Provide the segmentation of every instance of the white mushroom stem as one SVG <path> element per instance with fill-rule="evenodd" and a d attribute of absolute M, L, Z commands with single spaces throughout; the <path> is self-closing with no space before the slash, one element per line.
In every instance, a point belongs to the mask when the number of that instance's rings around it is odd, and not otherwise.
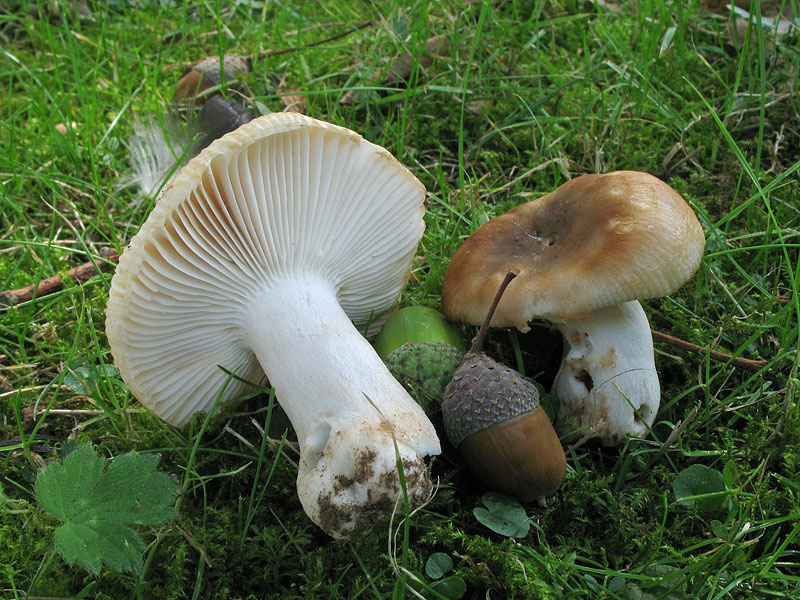
<path fill-rule="evenodd" d="M 607 447 L 621 443 L 629 436 L 646 437 L 658 411 L 660 399 L 660 386 L 655 366 L 651 331 L 647 318 L 639 302 L 632 301 L 593 312 L 584 321 L 556 324 L 564 339 L 564 358 L 553 385 L 553 393 L 559 398 L 560 404 L 558 417 L 559 429 L 566 432 L 575 430 L 592 431 Z"/>
<path fill-rule="evenodd" d="M 333 285 L 311 274 L 296 279 L 287 275 L 256 294 L 243 322 L 243 334 L 263 368 L 298 436 L 301 452 L 297 486 L 302 505 L 314 522 L 336 539 L 354 539 L 372 526 L 377 519 L 391 513 L 402 494 L 399 481 L 395 444 L 401 458 L 410 501 L 417 505 L 431 492 L 423 457 L 440 453 L 439 440 L 432 425 L 421 408 L 392 376 L 371 346 L 355 327 L 340 306 Z"/>

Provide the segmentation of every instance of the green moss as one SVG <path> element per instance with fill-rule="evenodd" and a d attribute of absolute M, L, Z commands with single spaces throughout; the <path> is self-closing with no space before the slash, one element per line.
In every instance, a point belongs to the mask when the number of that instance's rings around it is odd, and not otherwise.
<path fill-rule="evenodd" d="M 704 3 L 599 3 L 570 0 L 549 2 L 371 4 L 350 2 L 183 5 L 112 3 L 82 15 L 40 3 L 0 21 L 5 54 L 0 109 L 0 279 L 7 290 L 59 273 L 83 261 L 82 248 L 127 243 L 152 206 L 115 186 L 125 171 L 133 113 L 148 115 L 165 104 L 183 67 L 206 55 L 235 51 L 255 57 L 248 84 L 269 110 L 282 110 L 277 85 L 306 92 L 310 114 L 348 126 L 397 153 L 428 187 L 426 229 L 404 300 L 438 309 L 440 285 L 454 249 L 481 223 L 582 173 L 626 168 L 652 172 L 672 184 L 697 210 L 708 237 L 707 257 L 693 280 L 669 298 L 644 302 L 653 327 L 703 346 L 771 362 L 757 375 L 657 343 L 657 365 L 662 381 L 662 409 L 650 440 L 613 450 L 587 444 L 569 451 L 569 478 L 547 507 L 526 506 L 535 524 L 527 540 L 500 540 L 472 518 L 482 491 L 447 445 L 431 469 L 440 486 L 435 498 L 413 518 L 404 566 L 418 572 L 432 552 L 448 552 L 469 588 L 466 598 L 653 597 L 792 597 L 796 590 L 790 537 L 797 526 L 800 417 L 797 408 L 797 237 L 800 197 L 794 165 L 800 148 L 796 107 L 790 87 L 796 80 L 797 48 L 783 40 L 740 47 L 728 37 L 725 19 L 699 10 Z M 0 313 L 0 430 L 2 465 L 6 494 L 24 514 L 0 506 L 0 563 L 7 566 L 3 588 L 25 590 L 42 566 L 34 595 L 65 597 L 85 592 L 92 597 L 339 598 L 391 596 L 397 581 L 386 549 L 387 523 L 353 547 L 334 543 L 309 523 L 295 495 L 295 468 L 281 457 L 268 481 L 276 451 L 270 446 L 260 453 L 264 397 L 255 397 L 231 408 L 202 433 L 203 416 L 176 432 L 141 408 L 118 377 L 108 376 L 88 394 L 46 388 L 72 367 L 111 361 L 103 326 L 108 280 L 99 278 L 19 309 Z M 49 461 L 76 434 L 113 456 L 132 449 L 160 452 L 163 467 L 185 486 L 177 522 L 147 535 L 151 560 L 142 581 L 106 572 L 95 580 L 51 555 L 52 528 L 29 496 L 39 460 Z M 727 511 L 710 517 L 675 503 L 670 488 L 676 473 L 695 462 L 720 470 L 733 463 L 737 472 Z M 451 47 L 410 86 L 385 87 L 381 74 L 396 56 L 432 35 L 447 35 Z M 526 371 L 548 373 L 557 367 L 537 354 L 557 352 L 557 342 L 539 329 L 519 338 Z M 494 355 L 515 362 L 507 332 L 497 331 L 488 341 Z M 38 434 L 30 463 L 13 438 Z M 689 423 L 668 449 L 661 446 L 680 420 Z M 339 102 L 347 89 L 362 94 L 354 105 Z M 369 20 L 370 27 L 347 33 L 349 26 Z M 77 123 L 65 137 L 55 125 Z M 763 198 L 747 172 L 756 173 Z M 50 404 L 61 413 L 37 412 Z M 485 9 L 482 32 L 475 27 Z M 463 340 L 474 332 L 461 326 Z"/>

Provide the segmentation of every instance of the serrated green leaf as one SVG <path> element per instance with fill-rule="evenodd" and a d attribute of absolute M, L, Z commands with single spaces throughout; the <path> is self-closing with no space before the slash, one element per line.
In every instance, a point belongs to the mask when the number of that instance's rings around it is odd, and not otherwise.
<path fill-rule="evenodd" d="M 67 386 L 74 394 L 88 395 L 96 391 L 100 380 L 110 378 L 118 375 L 119 371 L 115 365 L 107 364 L 95 365 L 91 363 L 81 362 L 77 364 L 69 366 L 62 380 L 62 385 Z"/>
<path fill-rule="evenodd" d="M 479 507 L 473 508 L 473 513 L 477 520 L 494 532 L 507 537 L 526 537 L 530 528 L 530 521 L 523 507 L 517 500 L 499 493 L 490 492 L 483 495 L 481 500 L 486 508 Z"/>
<path fill-rule="evenodd" d="M 63 463 L 53 462 L 41 473 L 36 478 L 37 497 L 44 508 L 54 516 L 62 521 L 66 521 L 75 517 L 81 513 L 92 489 L 102 474 L 106 464 L 106 460 L 96 456 L 90 445 L 85 445 L 73 451 L 64 459 Z"/>
<path fill-rule="evenodd" d="M 54 538 L 56 546 L 70 566 L 77 563 L 93 574 L 98 575 L 104 562 L 112 570 L 138 572 L 142 565 L 142 553 L 146 546 L 137 533 L 125 525 L 100 519 L 79 523 L 68 523 L 56 529 Z"/>
<path fill-rule="evenodd" d="M 116 458 L 111 463 L 93 491 L 92 503 L 95 510 L 104 514 L 105 518 L 129 524 L 157 524 L 175 516 L 174 510 L 171 506 L 176 485 L 168 476 L 154 470 L 160 458 L 155 455 L 144 455 L 129 453 Z"/>
<path fill-rule="evenodd" d="M 159 459 L 154 455 L 142 455 L 132 452 L 110 461 L 96 455 L 89 444 L 71 452 L 62 463 L 51 463 L 36 479 L 37 496 L 42 507 L 65 523 L 55 531 L 55 545 L 70 565 L 78 563 L 94 574 L 98 574 L 103 564 L 117 571 L 137 571 L 141 566 L 144 543 L 129 525 L 140 524 L 158 524 L 176 515 L 172 507 L 176 485 L 167 475 L 154 471 Z"/>

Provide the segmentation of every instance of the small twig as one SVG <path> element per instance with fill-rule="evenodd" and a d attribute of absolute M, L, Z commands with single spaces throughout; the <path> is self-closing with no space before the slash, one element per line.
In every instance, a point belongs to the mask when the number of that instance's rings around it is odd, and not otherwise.
<path fill-rule="evenodd" d="M 279 440 L 268 435 L 268 434 L 255 419 L 251 418 L 250 420 L 252 424 L 256 429 L 261 437 L 266 437 L 267 442 L 274 448 L 280 450 L 282 456 L 295 470 L 299 468 L 299 464 L 288 455 L 287 450 L 291 450 L 299 459 L 300 455 L 300 451 L 297 444 L 286 439 L 285 437 Z"/>
<path fill-rule="evenodd" d="M 24 413 L 26 417 L 31 417 L 31 418 L 40 416 L 46 413 L 49 415 L 76 416 L 99 416 L 105 414 L 105 411 L 98 409 L 38 409 L 35 413 L 32 411 L 28 414 Z"/>
<path fill-rule="evenodd" d="M 335 35 L 328 38 L 304 45 L 298 48 L 292 48 L 270 51 L 263 51 L 259 54 L 261 58 L 277 56 L 294 52 L 299 50 L 317 46 L 339 39 L 366 28 L 372 25 L 373 21 L 370 20 L 346 31 Z"/>
<path fill-rule="evenodd" d="M 234 430 L 227 424 L 224 427 L 224 431 L 228 432 L 255 453 L 258 452 L 254 446 L 245 438 L 240 434 Z"/>
<path fill-rule="evenodd" d="M 32 299 L 55 293 L 63 289 L 65 280 L 59 276 L 54 276 L 23 288 L 0 292 L 0 308 L 31 301 Z M 94 262 L 90 261 L 69 270 L 66 276 L 78 283 L 83 283 L 98 274 L 98 268 L 102 271 L 108 270 L 112 264 L 119 263 L 119 255 L 115 248 L 101 250 L 100 255 L 101 260 Z"/>
<path fill-rule="evenodd" d="M 728 362 L 732 365 L 740 368 L 754 372 L 758 372 L 769 363 L 765 360 L 755 360 L 732 356 L 732 355 L 708 349 L 703 347 L 657 331 L 651 330 L 652 335 L 654 340 L 666 343 L 678 348 L 701 354 L 708 354 L 712 359 L 723 362 Z"/>
<path fill-rule="evenodd" d="M 203 547 L 199 545 L 194 536 L 186 530 L 179 525 L 175 525 L 175 527 L 183 536 L 192 547 L 199 553 L 201 557 L 209 567 L 213 568 L 213 565 L 209 558 L 207 553 Z"/>
<path fill-rule="evenodd" d="M 51 388 L 56 391 L 61 390 L 70 390 L 69 386 L 63 385 L 59 386 L 55 386 L 51 384 L 44 384 L 40 385 L 17 389 L 1 393 L 0 394 L 0 399 L 22 393 L 26 392 L 43 390 L 46 389 Z"/>
<path fill-rule="evenodd" d="M 584 430 L 581 438 L 567 448 L 567 453 L 572 453 L 588 441 L 596 436 L 595 431 L 591 428 L 587 429 L 589 430 Z M 565 438 L 571 437 L 574 435 L 581 432 L 583 430 L 569 431 L 567 435 L 563 435 L 560 437 Z"/>
<path fill-rule="evenodd" d="M 482 345 L 488 331 L 490 323 L 493 317 L 498 304 L 505 290 L 511 281 L 516 277 L 516 273 L 510 270 L 501 283 L 485 318 L 483 323 L 474 339 L 472 340 L 472 344 L 467 354 L 475 354 L 481 352 Z"/>

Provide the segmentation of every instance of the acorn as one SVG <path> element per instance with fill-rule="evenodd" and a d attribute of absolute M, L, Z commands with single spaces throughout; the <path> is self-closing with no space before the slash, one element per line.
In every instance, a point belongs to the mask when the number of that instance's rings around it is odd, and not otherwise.
<path fill-rule="evenodd" d="M 437 310 L 423 306 L 410 306 L 401 309 L 389 318 L 373 342 L 375 350 L 395 377 L 417 400 L 428 412 L 438 412 L 444 390 L 464 356 L 465 346 L 457 329 Z"/>
<path fill-rule="evenodd" d="M 255 118 L 254 112 L 237 101 L 215 94 L 209 98 L 202 106 L 197 115 L 195 127 L 199 133 L 192 148 L 192 154 L 196 155 L 213 141 L 234 130 Z"/>
<path fill-rule="evenodd" d="M 197 62 L 184 71 L 176 87 L 173 99 L 174 102 L 189 101 L 199 105 L 205 102 L 209 96 L 206 92 L 211 88 L 221 84 L 224 77 L 229 87 L 248 96 L 252 95 L 248 92 L 245 83 L 236 77 L 245 77 L 249 72 L 249 59 L 243 55 L 229 54 L 224 56 L 221 61 L 220 56 L 208 56 Z"/>
<path fill-rule="evenodd" d="M 550 420 L 541 405 L 538 390 L 518 372 L 496 361 L 480 350 L 495 309 L 504 290 L 516 274 L 509 272 L 500 287 L 487 316 L 464 359 L 445 390 L 442 406 L 444 426 L 449 440 L 455 446 L 474 475 L 489 489 L 505 493 L 522 501 L 530 501 L 552 495 L 561 485 L 566 473 L 566 458 L 563 448 Z"/>
<path fill-rule="evenodd" d="M 185 71 L 175 88 L 173 103 L 165 107 L 164 114 L 148 119 L 134 119 L 134 135 L 128 144 L 132 175 L 127 178 L 126 185 L 136 184 L 140 189 L 142 196 L 155 197 L 159 192 L 188 160 L 200 153 L 210 143 L 255 118 L 255 112 L 233 98 L 221 95 L 215 87 L 221 84 L 224 76 L 229 91 L 236 91 L 235 97 L 252 99 L 244 81 L 235 78 L 248 74 L 248 58 L 237 55 L 228 55 L 221 62 L 219 57 L 206 57 Z"/>
<path fill-rule="evenodd" d="M 175 103 L 187 103 L 190 109 L 187 117 L 191 136 L 194 140 L 190 152 L 190 156 L 196 155 L 213 141 L 254 119 L 257 114 L 233 97 L 225 97 L 211 89 L 219 85 L 225 80 L 228 85 L 228 89 L 236 92 L 235 98 L 248 98 L 252 95 L 243 80 L 249 71 L 249 59 L 243 55 L 229 54 L 220 59 L 220 56 L 208 56 L 197 62 L 186 70 L 176 85 L 173 99 Z M 194 107 L 201 107 L 196 111 L 191 109 Z"/>

